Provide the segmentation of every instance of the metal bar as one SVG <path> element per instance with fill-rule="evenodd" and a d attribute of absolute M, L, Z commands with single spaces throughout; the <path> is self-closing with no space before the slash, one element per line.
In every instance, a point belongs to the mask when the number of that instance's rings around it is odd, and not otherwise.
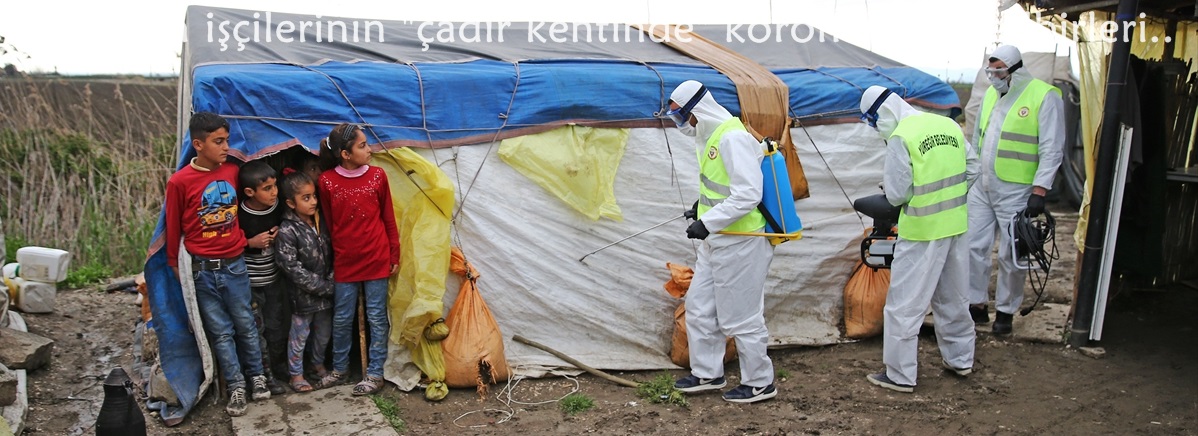
<path fill-rule="evenodd" d="M 645 229 L 633 234 L 611 243 L 590 252 L 579 258 L 579 262 L 582 262 L 587 257 L 598 252 L 627 240 L 676 220 L 685 216 L 684 214 L 669 219 L 653 226 Z"/>

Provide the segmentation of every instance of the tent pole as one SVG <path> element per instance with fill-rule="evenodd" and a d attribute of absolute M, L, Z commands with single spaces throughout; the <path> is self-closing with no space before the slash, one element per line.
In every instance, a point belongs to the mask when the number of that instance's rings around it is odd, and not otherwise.
<path fill-rule="evenodd" d="M 1075 348 L 1087 345 L 1093 320 L 1102 259 L 1107 228 L 1114 174 L 1118 156 L 1121 112 L 1121 91 L 1125 84 L 1130 55 L 1130 40 L 1119 36 L 1113 45 L 1106 87 L 1106 94 L 1095 176 L 1088 215 L 1089 219 L 1077 296 L 1074 302 L 1074 316 L 1071 328 L 1070 345 Z M 1120 0 L 1115 18 L 1116 23 L 1134 22 L 1139 0 Z"/>

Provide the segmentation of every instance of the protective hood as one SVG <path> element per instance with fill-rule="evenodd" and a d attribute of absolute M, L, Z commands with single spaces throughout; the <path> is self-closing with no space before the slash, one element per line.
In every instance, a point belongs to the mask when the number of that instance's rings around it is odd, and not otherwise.
<path fill-rule="evenodd" d="M 1014 71 L 1010 73 L 1008 90 L 995 89 L 1001 94 L 1006 94 L 1012 91 L 1018 92 L 1022 90 L 1033 78 L 1029 70 L 1022 65 L 1022 58 L 1021 53 L 1017 47 L 1010 45 L 1004 45 L 995 49 L 989 58 L 1001 60 L 1009 68 L 1019 65 Z"/>
<path fill-rule="evenodd" d="M 698 120 L 696 128 L 696 141 L 701 144 L 705 144 L 708 139 L 718 126 L 733 117 L 728 111 L 716 102 L 709 90 L 694 107 L 691 112 Z M 687 80 L 674 89 L 671 94 L 670 99 L 677 104 L 685 105 L 704 84 L 693 80 Z"/>
<path fill-rule="evenodd" d="M 891 92 L 885 99 L 878 108 L 877 130 L 883 139 L 889 138 L 897 127 L 899 122 L 909 116 L 920 113 L 905 101 L 896 93 Z M 887 88 L 875 85 L 866 89 L 862 96 L 860 103 L 860 110 L 864 113 L 869 110 Z"/>

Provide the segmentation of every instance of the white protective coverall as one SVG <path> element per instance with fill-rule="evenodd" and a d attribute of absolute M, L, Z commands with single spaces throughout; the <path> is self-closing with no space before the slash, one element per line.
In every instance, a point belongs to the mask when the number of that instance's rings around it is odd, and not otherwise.
<path fill-rule="evenodd" d="M 761 144 L 746 131 L 731 131 L 724 134 L 718 147 L 730 179 L 730 195 L 717 205 L 706 211 L 700 218 L 711 234 L 699 243 L 697 259 L 691 284 L 685 298 L 689 349 L 692 374 L 697 378 L 712 379 L 724 376 L 724 354 L 727 336 L 734 338 L 738 353 L 742 385 L 764 387 L 774 382 L 773 364 L 767 354 L 768 334 L 764 317 L 764 286 L 774 249 L 765 237 L 724 235 L 716 233 L 756 209 L 763 196 L 763 177 L 760 166 L 764 156 Z M 708 92 L 691 111 L 698 121 L 694 130 L 697 147 L 704 147 L 714 130 L 722 123 L 733 117 Z M 702 85 L 695 81 L 685 81 L 671 93 L 671 100 L 680 104 L 687 103 Z"/>
<path fill-rule="evenodd" d="M 982 133 L 979 120 L 970 140 L 981 145 L 981 177 L 969 192 L 968 205 L 969 212 L 968 235 L 970 250 L 970 276 L 968 296 L 970 304 L 986 304 L 989 296 L 989 283 L 992 265 L 991 254 L 996 232 L 999 240 L 999 269 L 995 294 L 996 310 L 1012 315 L 1019 310 L 1023 300 L 1026 271 L 1015 267 L 1009 227 L 1014 214 L 1025 209 L 1034 185 L 1051 190 L 1055 174 L 1062 160 L 1065 137 L 1063 102 L 1061 96 L 1054 92 L 1047 92 L 1038 114 L 1039 132 L 1039 163 L 1032 185 L 1003 181 L 996 175 L 995 166 L 997 147 L 1003 124 L 1015 101 L 1033 79 L 1025 67 L 1011 73 L 1008 93 L 1000 95 L 991 112 L 987 130 Z M 1018 49 L 1012 46 L 1001 46 L 992 55 L 1010 66 L 1022 61 Z"/>
<path fill-rule="evenodd" d="M 883 360 L 888 378 L 898 384 L 916 385 L 918 333 L 930 304 L 933 314 L 936 337 L 944 361 L 955 368 L 973 368 L 975 333 L 965 293 L 969 272 L 967 239 L 964 234 L 931 241 L 912 241 L 901 238 L 903 229 L 899 228 L 899 238 L 896 244 L 889 288 L 884 309 Z M 893 206 L 906 205 L 913 196 L 913 176 L 909 152 L 902 137 L 892 137 L 885 143 L 887 148 L 883 184 L 887 199 Z M 889 138 L 903 118 L 919 113 L 897 94 L 890 94 L 878 109 L 878 131 L 882 138 Z M 966 140 L 966 181 L 973 185 L 979 171 L 975 148 Z M 885 89 L 879 86 L 872 86 L 862 95 L 861 108 L 863 113 L 870 108 Z"/>

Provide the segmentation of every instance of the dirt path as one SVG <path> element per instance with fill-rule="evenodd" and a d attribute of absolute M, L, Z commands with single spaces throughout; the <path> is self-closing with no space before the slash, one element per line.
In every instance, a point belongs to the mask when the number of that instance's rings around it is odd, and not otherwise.
<path fill-rule="evenodd" d="M 480 401 L 472 390 L 454 389 L 443 403 L 426 402 L 420 393 L 405 393 L 388 386 L 383 395 L 397 400 L 408 434 L 581 434 L 774 434 L 1021 434 L 1198 434 L 1198 316 L 1198 290 L 1180 290 L 1122 292 L 1110 305 L 1104 335 L 1105 358 L 1092 359 L 1058 344 L 1028 343 L 978 334 L 975 373 L 964 380 L 941 370 L 933 333 L 925 330 L 920 337 L 920 379 L 915 394 L 897 394 L 868 384 L 863 376 L 881 369 L 881 338 L 828 347 L 770 350 L 777 370 L 789 376 L 778 381 L 779 395 L 773 400 L 753 405 L 736 405 L 722 401 L 717 394 L 690 396 L 690 407 L 664 406 L 635 397 L 634 391 L 588 375 L 577 378 L 579 392 L 595 400 L 595 408 L 569 417 L 554 404 L 521 404 L 557 399 L 575 388 L 574 381 L 560 377 L 517 382 L 506 405 L 495 397 L 505 386 L 494 386 L 488 399 Z M 132 330 L 138 314 L 131 295 L 79 290 L 60 293 L 57 313 L 26 316 L 31 331 L 57 340 L 52 367 L 30 373 L 31 408 L 27 434 L 67 435 L 89 434 L 103 394 L 99 379 L 114 365 L 131 363 Z M 151 435 L 233 434 L 222 405 L 206 397 L 181 426 L 165 429 L 157 418 L 147 415 Z M 1064 258 L 1055 266 L 1047 301 L 1067 302 L 1073 285 L 1072 220 L 1062 212 L 1059 241 Z M 616 373 L 634 380 L 647 381 L 660 372 Z M 515 413 L 506 422 L 498 423 L 508 415 L 494 409 Z M 730 384 L 736 384 L 735 370 L 730 370 Z M 669 371 L 675 378 L 685 371 Z"/>

